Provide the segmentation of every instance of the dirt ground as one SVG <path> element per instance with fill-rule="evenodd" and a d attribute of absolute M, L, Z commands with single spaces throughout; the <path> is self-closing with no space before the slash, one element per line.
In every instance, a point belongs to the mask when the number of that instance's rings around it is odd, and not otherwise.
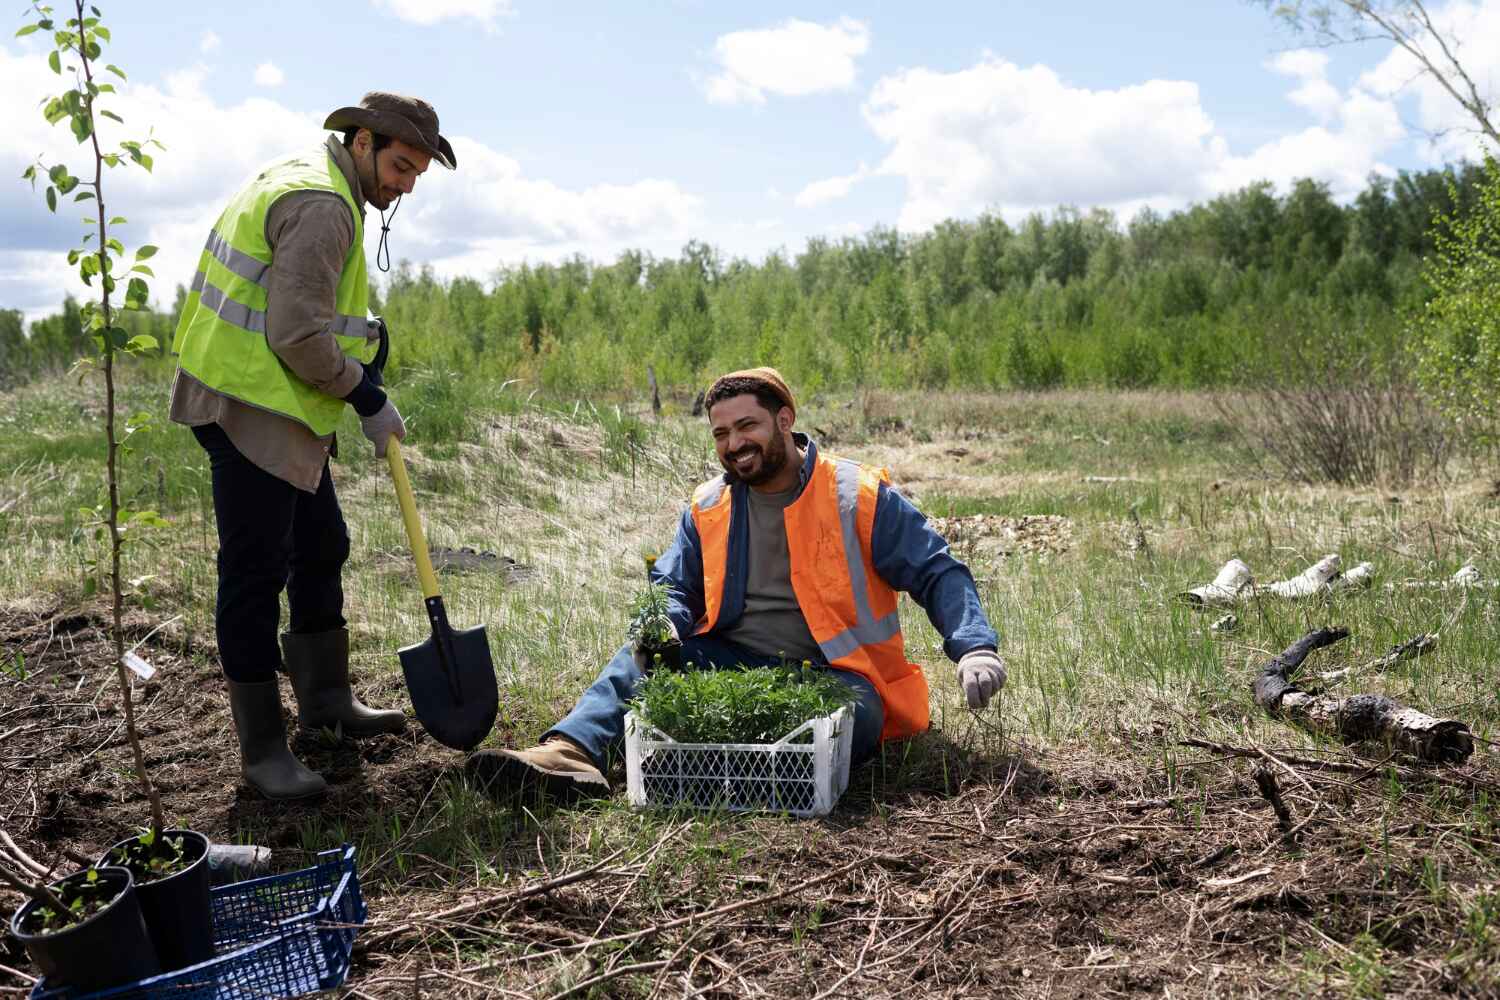
<path fill-rule="evenodd" d="M 1249 745 L 1226 745 L 1154 731 L 1102 733 L 1094 745 L 1040 751 L 998 734 L 931 734 L 906 751 L 916 763 L 864 767 L 831 817 L 801 823 L 766 817 L 705 826 L 689 817 L 639 825 L 640 836 L 614 849 L 590 849 L 589 816 L 515 838 L 512 863 L 529 858 L 532 875 L 508 877 L 485 895 L 443 888 L 454 860 L 405 853 L 400 833 L 360 864 L 371 908 L 346 996 L 1052 997 L 1091 996 L 1500 995 L 1488 914 L 1500 911 L 1472 860 L 1500 849 L 1490 822 L 1448 823 L 1450 798 L 1500 799 L 1500 777 L 1482 763 L 1430 772 L 1335 751 L 1311 757 Z M 414 729 L 353 745 L 301 733 L 296 748 L 333 786 L 317 804 L 270 805 L 238 782 L 234 736 L 213 655 L 172 623 L 137 610 L 128 613 L 129 634 L 159 671 L 138 687 L 149 761 L 171 818 L 220 839 L 250 840 L 273 848 L 282 869 L 304 865 L 308 825 L 357 831 L 376 815 L 416 824 L 441 782 L 458 780 L 458 757 Z M 40 599 L 0 607 L 0 657 L 8 665 L 0 705 L 0 824 L 24 850 L 47 862 L 94 856 L 146 813 L 124 737 L 101 608 L 64 608 Z M 1299 826 L 1284 837 L 1250 774 L 1259 765 L 1275 773 Z M 23 969 L 26 958 L 7 940 L 0 964 Z M 1396 963 L 1359 944 L 1374 929 Z M 20 979 L 0 973 L 0 985 L 18 995 Z"/>

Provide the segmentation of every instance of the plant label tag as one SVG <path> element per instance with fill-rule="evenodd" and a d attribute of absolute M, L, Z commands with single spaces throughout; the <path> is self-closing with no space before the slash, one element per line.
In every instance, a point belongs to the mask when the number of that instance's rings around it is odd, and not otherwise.
<path fill-rule="evenodd" d="M 156 668 L 147 661 L 132 651 L 127 651 L 121 659 L 124 665 L 143 680 L 150 680 L 156 672 Z"/>

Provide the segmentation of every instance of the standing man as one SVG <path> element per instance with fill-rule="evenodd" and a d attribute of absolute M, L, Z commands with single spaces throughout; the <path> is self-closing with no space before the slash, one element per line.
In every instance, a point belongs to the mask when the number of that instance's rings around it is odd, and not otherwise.
<path fill-rule="evenodd" d="M 353 406 L 381 458 L 390 437 L 404 438 L 403 418 L 362 361 L 377 330 L 368 317 L 368 286 L 363 245 L 365 204 L 383 212 L 411 190 L 433 160 L 452 170 L 457 160 L 431 105 L 415 98 L 372 91 L 356 106 L 335 110 L 322 126 L 343 135 L 265 166 L 232 197 L 210 233 L 173 340 L 179 364 L 172 391 L 170 419 L 189 426 L 209 456 L 219 544 L 215 625 L 239 744 L 243 777 L 269 799 L 303 798 L 326 790 L 325 780 L 299 762 L 287 747 L 276 672 L 289 673 L 302 726 L 336 728 L 349 737 L 401 732 L 406 722 L 403 711 L 369 709 L 351 691 L 340 572 L 349 552 L 349 537 L 327 464 L 336 451 L 335 431 L 346 403 Z M 277 648 L 281 590 L 287 591 L 291 621 Z"/>
<path fill-rule="evenodd" d="M 762 666 L 805 659 L 828 666 L 854 698 L 853 764 L 873 756 L 882 740 L 906 738 L 929 728 L 929 693 L 921 668 L 907 661 L 899 620 L 898 591 L 906 591 L 923 607 L 943 639 L 970 708 L 982 708 L 1005 682 L 1005 668 L 970 574 L 917 509 L 891 487 L 884 471 L 822 454 L 807 435 L 793 431 L 796 404 L 782 377 L 772 368 L 755 368 L 718 377 L 705 396 L 705 407 L 723 474 L 698 487 L 670 548 L 653 565 L 652 580 L 669 587 L 669 613 L 676 633 L 684 637 L 680 658 L 708 667 Z M 517 788 L 533 783 L 561 796 L 606 794 L 606 756 L 621 742 L 626 704 L 642 674 L 643 656 L 627 645 L 618 652 L 570 713 L 529 750 L 482 750 L 469 757 L 469 773 L 493 788 Z"/>

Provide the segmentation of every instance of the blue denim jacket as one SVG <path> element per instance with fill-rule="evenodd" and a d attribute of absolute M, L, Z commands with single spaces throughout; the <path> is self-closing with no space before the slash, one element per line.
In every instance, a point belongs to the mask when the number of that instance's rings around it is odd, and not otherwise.
<path fill-rule="evenodd" d="M 944 637 L 944 651 L 953 662 L 974 649 L 997 649 L 999 640 L 981 607 L 974 581 L 967 567 L 952 556 L 945 540 L 928 523 L 925 516 L 896 490 L 880 485 L 872 537 L 874 570 L 895 590 L 907 592 L 926 612 L 935 629 Z M 670 589 L 669 613 L 681 636 L 689 636 L 704 613 L 702 546 L 689 508 L 683 512 L 673 544 L 656 560 L 650 579 Z M 735 483 L 730 524 L 725 589 L 716 629 L 731 626 L 743 614 L 748 573 L 748 517 L 744 483 Z M 804 434 L 794 433 L 795 444 L 807 450 L 797 490 L 804 489 L 817 459 L 817 445 Z"/>

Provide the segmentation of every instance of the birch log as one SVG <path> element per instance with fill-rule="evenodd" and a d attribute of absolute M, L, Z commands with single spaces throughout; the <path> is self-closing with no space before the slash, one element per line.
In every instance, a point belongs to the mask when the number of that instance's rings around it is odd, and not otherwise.
<path fill-rule="evenodd" d="M 1376 740 L 1430 762 L 1458 763 L 1467 759 L 1473 751 L 1473 737 L 1467 724 L 1452 719 L 1437 719 L 1378 694 L 1359 694 L 1341 698 L 1301 689 L 1291 678 L 1310 653 L 1348 637 L 1348 629 L 1336 627 L 1312 630 L 1265 666 L 1253 685 L 1256 702 L 1270 714 L 1286 718 L 1310 730 L 1335 735 L 1347 743 Z"/>

